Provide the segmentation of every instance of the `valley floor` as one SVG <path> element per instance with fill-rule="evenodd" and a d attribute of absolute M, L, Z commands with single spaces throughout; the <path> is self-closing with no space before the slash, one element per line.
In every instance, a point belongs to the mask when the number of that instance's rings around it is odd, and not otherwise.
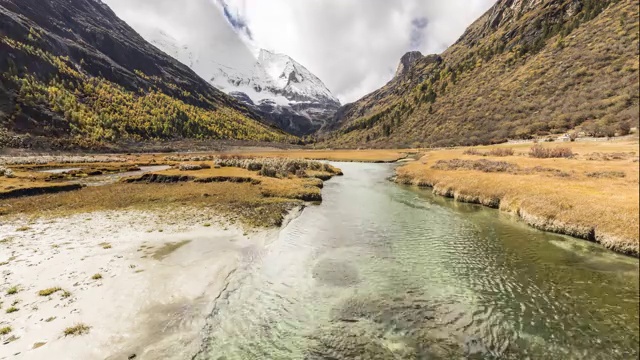
<path fill-rule="evenodd" d="M 0 358 L 37 359 L 64 352 L 69 359 L 97 358 L 108 352 L 114 358 L 167 358 L 166 354 L 183 355 L 197 351 L 199 332 L 226 282 L 240 260 L 259 250 L 275 238 L 278 229 L 305 204 L 322 200 L 323 181 L 342 173 L 338 168 L 308 159 L 378 162 L 407 161 L 397 169 L 396 182 L 433 187 L 435 193 L 514 212 L 532 226 L 599 242 L 616 251 L 638 256 L 638 140 L 612 142 L 544 144 L 544 148 L 571 147 L 572 158 L 537 159 L 528 154 L 531 144 L 515 144 L 467 149 L 429 150 L 418 160 L 420 151 L 382 150 L 312 150 L 238 149 L 222 154 L 207 153 L 0 157 L 4 173 L 0 178 L 0 312 Z"/>
<path fill-rule="evenodd" d="M 164 155 L 34 156 L 2 158 L 0 182 L 0 325 L 0 359 L 48 359 L 53 354 L 64 354 L 64 359 L 95 359 L 109 355 L 108 359 L 159 358 L 189 358 L 201 345 L 199 336 L 215 301 L 226 286 L 226 279 L 238 266 L 239 261 L 251 256 L 277 237 L 278 229 L 309 202 L 321 201 L 323 181 L 341 173 L 339 169 L 317 161 L 214 154 Z"/>
<path fill-rule="evenodd" d="M 537 158 L 530 154 L 533 144 L 511 144 L 496 146 L 428 151 L 420 160 L 397 169 L 396 182 L 433 188 L 434 193 L 465 202 L 477 203 L 514 213 L 530 225 L 543 230 L 569 235 L 598 242 L 615 251 L 635 256 L 639 256 L 639 212 L 638 139 L 624 140 L 601 142 L 572 142 L 539 144 L 538 152 L 543 153 L 556 149 L 556 155 L 561 156 L 563 152 L 574 154 L 558 158 Z"/>

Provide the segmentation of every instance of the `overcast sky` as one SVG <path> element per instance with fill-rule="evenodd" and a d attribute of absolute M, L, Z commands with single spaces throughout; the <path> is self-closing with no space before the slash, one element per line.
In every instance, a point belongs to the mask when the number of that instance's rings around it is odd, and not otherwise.
<path fill-rule="evenodd" d="M 391 79 L 402 55 L 411 50 L 418 50 L 425 54 L 442 52 L 464 32 L 465 28 L 489 8 L 496 0 L 254 0 L 104 0 L 122 18 L 136 28 L 136 23 L 152 23 L 168 31 L 180 28 L 171 24 L 182 18 L 181 13 L 187 11 L 199 13 L 200 17 L 210 11 L 221 11 L 224 17 L 212 15 L 210 19 L 224 19 L 250 47 L 262 48 L 289 55 L 319 77 L 343 103 L 354 101 L 381 86 Z M 190 22 L 188 31 L 181 27 L 181 36 L 191 33 L 197 37 L 198 23 Z"/>

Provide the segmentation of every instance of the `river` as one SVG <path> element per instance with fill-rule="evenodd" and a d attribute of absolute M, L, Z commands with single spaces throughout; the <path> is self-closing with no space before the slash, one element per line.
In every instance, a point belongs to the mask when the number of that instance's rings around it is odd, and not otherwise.
<path fill-rule="evenodd" d="M 532 229 L 507 214 L 475 205 L 462 204 L 432 195 L 429 191 L 396 185 L 386 179 L 393 174 L 393 164 L 338 163 L 345 175 L 325 182 L 322 205 L 309 207 L 281 231 L 279 238 L 260 251 L 245 254 L 243 266 L 230 276 L 227 288 L 220 296 L 208 321 L 203 347 L 196 359 L 442 359 L 459 358 L 488 359 L 638 359 L 639 324 L 638 299 L 638 261 L 603 249 L 597 245 Z"/>

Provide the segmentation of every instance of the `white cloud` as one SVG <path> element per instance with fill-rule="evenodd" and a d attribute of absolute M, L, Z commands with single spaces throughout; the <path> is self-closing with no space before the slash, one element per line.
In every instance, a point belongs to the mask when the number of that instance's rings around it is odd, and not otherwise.
<path fill-rule="evenodd" d="M 460 36 L 468 25 L 477 18 L 493 4 L 494 0 L 309 0 L 226 0 L 246 21 L 252 32 L 255 41 L 262 47 L 288 54 L 318 75 L 343 102 L 353 101 L 383 85 L 392 77 L 401 56 L 409 50 L 419 50 L 425 54 L 442 52 Z"/>
<path fill-rule="evenodd" d="M 227 4 L 228 15 L 235 16 L 241 26 L 247 25 L 250 35 L 257 46 L 289 55 L 316 74 L 342 102 L 350 102 L 382 86 L 392 77 L 401 56 L 409 50 L 419 50 L 425 54 L 441 52 L 461 35 L 467 26 L 491 6 L 496 0 L 259 0 L 207 0 L 210 4 Z M 207 18 L 202 12 L 211 11 L 210 7 L 199 9 L 194 4 L 202 4 L 203 0 L 106 0 L 119 16 L 130 22 L 137 19 L 154 17 L 154 22 L 162 21 L 169 29 L 173 20 L 186 19 L 180 12 L 198 13 L 197 19 Z M 237 31 L 246 34 L 247 29 Z M 210 19 L 220 19 L 217 15 Z"/>

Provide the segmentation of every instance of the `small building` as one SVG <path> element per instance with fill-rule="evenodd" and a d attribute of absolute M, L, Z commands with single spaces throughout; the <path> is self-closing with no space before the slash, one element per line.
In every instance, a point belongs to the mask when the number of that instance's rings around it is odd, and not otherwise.
<path fill-rule="evenodd" d="M 557 141 L 562 142 L 569 142 L 571 141 L 571 137 L 567 134 L 566 133 L 561 136 L 557 138 Z"/>

